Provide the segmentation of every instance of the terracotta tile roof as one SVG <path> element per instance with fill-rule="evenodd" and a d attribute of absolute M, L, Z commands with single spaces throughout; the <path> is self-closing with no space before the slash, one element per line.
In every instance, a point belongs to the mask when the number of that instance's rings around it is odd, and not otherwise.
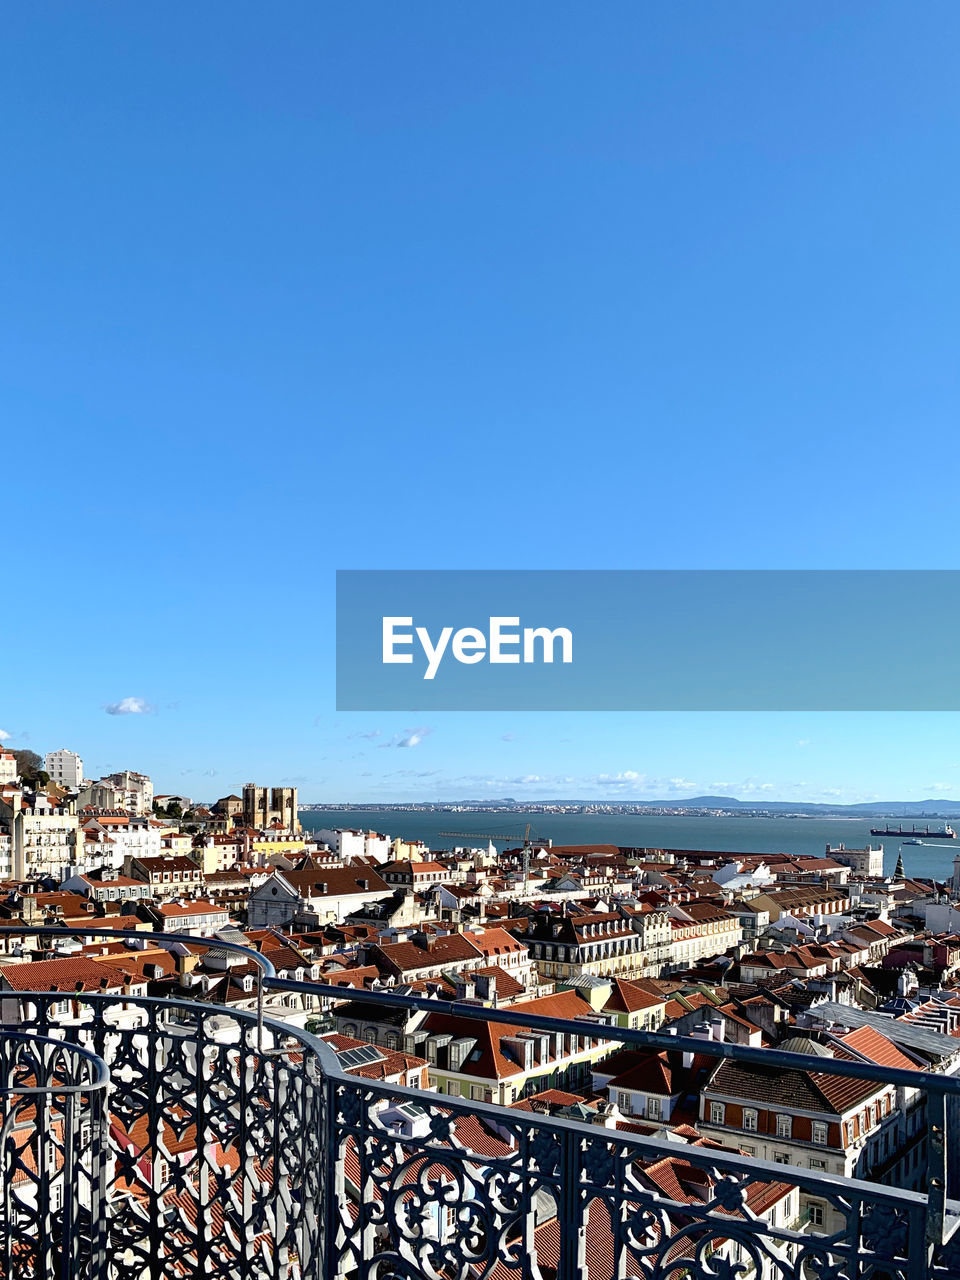
<path fill-rule="evenodd" d="M 555 1109 L 583 1104 L 595 1109 L 598 1104 L 594 1101 L 589 1101 L 582 1095 L 556 1089 L 549 1089 L 529 1096 L 511 1104 L 511 1109 L 548 1113 Z"/>
<path fill-rule="evenodd" d="M 373 950 L 374 958 L 380 958 L 389 967 L 400 973 L 412 972 L 417 970 L 441 967 L 464 961 L 474 961 L 484 959 L 483 954 L 466 934 L 449 934 L 445 935 L 434 935 L 430 947 L 424 946 L 412 941 L 379 945 Z"/>
<path fill-rule="evenodd" d="M 885 1087 L 874 1082 L 836 1076 L 824 1072 L 787 1070 L 772 1066 L 724 1061 L 720 1065 L 704 1092 L 737 1098 L 788 1111 L 793 1109 L 840 1114 L 872 1097 Z"/>
<path fill-rule="evenodd" d="M 197 900 L 181 904 L 177 903 L 163 903 L 156 908 L 164 917 L 174 917 L 216 913 L 227 914 L 225 908 L 208 900 Z"/>
<path fill-rule="evenodd" d="M 665 1096 L 671 1095 L 674 1091 L 673 1074 L 669 1065 L 666 1052 L 644 1054 L 637 1062 L 610 1080 L 610 1088 L 647 1092 Z"/>
<path fill-rule="evenodd" d="M 327 867 L 296 871 L 279 871 L 283 879 L 304 898 L 331 896 L 343 896 L 368 892 L 381 892 L 388 894 L 394 891 L 371 866 L 364 866 L 360 869 Z"/>
<path fill-rule="evenodd" d="M 899 1069 L 919 1071 L 923 1069 L 903 1053 L 890 1041 L 874 1028 L 865 1025 L 842 1036 L 840 1040 L 858 1054 L 882 1066 Z"/>
<path fill-rule="evenodd" d="M 501 1079 L 522 1073 L 522 1068 L 501 1046 L 502 1039 L 523 1034 L 525 1027 L 494 1022 L 481 1022 L 451 1014 L 430 1012 L 426 1024 L 431 1033 L 449 1033 L 457 1037 L 470 1038 L 476 1041 L 475 1047 L 460 1070 L 484 1079 Z M 591 1014 L 590 1007 L 573 991 L 565 991 L 510 1006 L 513 1012 L 529 1011 L 531 1015 L 573 1019 Z M 582 1022 L 584 1036 L 602 1037 L 604 1027 L 595 1023 Z"/>
<path fill-rule="evenodd" d="M 82 956 L 3 965 L 0 969 L 0 977 L 15 991 L 47 991 L 53 989 L 63 992 L 84 991 L 99 991 L 104 984 L 108 990 L 120 988 L 124 985 L 124 979 L 106 962 L 98 962 Z"/>
<path fill-rule="evenodd" d="M 479 976 L 490 977 L 494 979 L 497 996 L 502 999 L 515 997 L 521 995 L 525 989 L 522 983 L 504 969 L 497 965 L 491 965 L 465 971 L 460 976 L 467 979 L 474 979 Z"/>

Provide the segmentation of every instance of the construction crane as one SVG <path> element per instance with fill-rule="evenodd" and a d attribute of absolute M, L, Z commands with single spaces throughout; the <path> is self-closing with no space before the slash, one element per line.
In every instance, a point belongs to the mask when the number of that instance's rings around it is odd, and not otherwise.
<path fill-rule="evenodd" d="M 490 842 L 521 841 L 523 846 L 523 892 L 527 894 L 530 868 L 531 824 L 526 823 L 524 835 L 483 832 L 441 831 L 437 835 L 444 837 L 460 837 L 470 839 L 483 839 Z"/>

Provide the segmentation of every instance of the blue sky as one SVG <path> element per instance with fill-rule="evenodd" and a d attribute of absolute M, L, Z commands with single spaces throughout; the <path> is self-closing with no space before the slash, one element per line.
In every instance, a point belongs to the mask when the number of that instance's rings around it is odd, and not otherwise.
<path fill-rule="evenodd" d="M 0 94 L 5 194 L 0 210 L 5 566 L 0 727 L 16 745 L 78 748 L 92 769 L 145 768 L 162 788 L 210 797 L 246 781 L 296 779 L 308 800 L 475 794 L 656 794 L 668 786 L 812 798 L 960 794 L 957 716 L 442 715 L 429 722 L 333 712 L 333 572 L 339 568 L 956 567 L 958 207 L 957 7 L 877 3 L 842 6 L 562 4 L 513 7 L 206 3 L 8 6 L 2 17 Z"/>

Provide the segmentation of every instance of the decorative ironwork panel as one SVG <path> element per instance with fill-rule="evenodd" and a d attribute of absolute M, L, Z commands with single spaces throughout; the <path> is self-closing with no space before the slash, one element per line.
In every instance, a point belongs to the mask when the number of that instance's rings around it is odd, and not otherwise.
<path fill-rule="evenodd" d="M 34 1280 L 184 1280 L 207 1275 L 232 1280 L 774 1280 L 955 1280 L 960 1274 L 960 1244 L 949 1236 L 952 1202 L 933 1182 L 925 1194 L 753 1159 L 702 1141 L 668 1140 L 598 1122 L 589 1124 L 402 1087 L 347 1073 L 330 1045 L 280 1023 L 197 1001 L 79 994 L 65 1005 L 58 993 L 21 993 L 4 999 L 5 1016 L 31 1025 L 2 1037 L 4 1144 L 2 1221 L 4 1273 Z M 943 1084 L 927 1077 L 932 1135 L 944 1134 Z M 110 1069 L 107 1087 L 75 1074 L 99 1059 Z M 42 1081 L 44 1098 L 26 1091 Z"/>
<path fill-rule="evenodd" d="M 20 1030 L 3 1029 L 0 1039 L 0 1250 L 3 1275 L 31 1280 L 101 1280 L 105 1258 L 104 1165 L 106 1146 L 104 1099 L 107 1077 L 103 1063 L 67 1044 Z"/>
<path fill-rule="evenodd" d="M 94 996 L 77 998 L 78 1016 L 65 1025 L 57 1024 L 51 1001 L 31 994 L 40 1025 L 92 1048 L 109 1065 L 109 1136 L 106 1174 L 108 1275 L 114 1280 L 175 1280 L 204 1275 L 235 1277 L 239 1280 L 307 1280 L 318 1275 L 322 1257 L 319 1239 L 323 1190 L 322 1083 L 319 1057 L 305 1038 L 272 1025 L 260 1029 L 252 1016 L 191 1002 Z"/>
<path fill-rule="evenodd" d="M 330 1233 L 330 1278 L 356 1276 L 361 1280 L 615 1280 L 689 1280 L 712 1277 L 723 1280 L 923 1280 L 929 1276 L 956 1277 L 959 1257 L 946 1248 L 929 1262 L 924 1195 L 753 1160 L 714 1147 L 662 1141 L 613 1129 L 393 1087 L 343 1075 L 331 1088 L 334 1113 L 335 1214 Z M 831 1215 L 824 1231 L 813 1228 L 803 1202 L 811 1197 Z M 683 1186 L 669 1167 L 671 1159 L 685 1167 Z"/>

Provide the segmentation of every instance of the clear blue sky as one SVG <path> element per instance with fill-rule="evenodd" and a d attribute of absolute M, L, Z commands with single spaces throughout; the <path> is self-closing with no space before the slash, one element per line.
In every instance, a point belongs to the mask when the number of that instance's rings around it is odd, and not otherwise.
<path fill-rule="evenodd" d="M 960 11 L 954 4 L 536 3 L 517 5 L 42 3 L 6 6 L 0 20 L 0 113 L 5 191 L 0 212 L 4 572 L 0 727 L 16 745 L 78 748 L 92 770 L 145 768 L 164 789 L 211 797 L 248 780 L 298 779 L 304 799 L 492 794 L 641 794 L 687 787 L 789 796 L 960 795 L 960 738 L 956 716 L 439 716 L 431 723 L 333 713 L 332 579 L 336 567 L 957 567 L 958 124 Z"/>

